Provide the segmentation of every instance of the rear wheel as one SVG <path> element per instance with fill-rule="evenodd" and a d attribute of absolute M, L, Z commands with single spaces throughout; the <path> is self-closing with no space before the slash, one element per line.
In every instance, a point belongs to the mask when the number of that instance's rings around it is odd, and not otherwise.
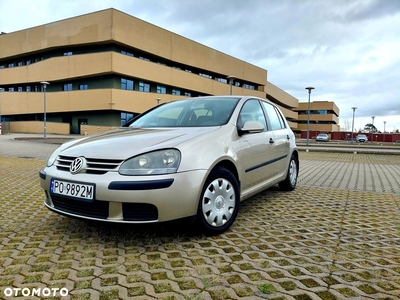
<path fill-rule="evenodd" d="M 280 189 L 286 191 L 291 191 L 295 189 L 297 182 L 298 175 L 299 169 L 299 162 L 297 158 L 293 155 L 292 154 L 290 161 L 286 178 L 281 182 L 279 184 Z"/>
<path fill-rule="evenodd" d="M 202 190 L 199 204 L 197 218 L 197 223 L 201 228 L 204 233 L 211 235 L 221 234 L 231 226 L 237 215 L 240 203 L 239 186 L 237 180 L 230 171 L 224 168 L 218 167 L 209 175 Z"/>

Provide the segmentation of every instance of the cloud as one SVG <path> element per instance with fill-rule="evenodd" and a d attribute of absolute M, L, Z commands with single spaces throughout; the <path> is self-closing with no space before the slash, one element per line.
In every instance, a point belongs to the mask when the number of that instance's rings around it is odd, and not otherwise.
<path fill-rule="evenodd" d="M 363 127 L 367 119 L 374 115 L 387 119 L 387 128 L 400 128 L 400 91 L 399 87 L 400 53 L 400 0 L 310 0 L 306 1 L 288 0 L 148 0 L 133 0 L 129 1 L 115 0 L 82 1 L 78 0 L 58 1 L 56 6 L 53 1 L 47 0 L 25 1 L 20 0 L 8 1 L 0 0 L 0 11 L 3 12 L 0 21 L 0 31 L 10 32 L 112 7 L 193 40 L 268 70 L 268 80 L 301 101 L 308 101 L 308 95 L 305 86 L 315 86 L 310 99 L 320 101 L 334 101 L 340 109 L 340 121 L 353 117 L 351 107 L 357 106 L 356 119 L 356 128 Z"/>

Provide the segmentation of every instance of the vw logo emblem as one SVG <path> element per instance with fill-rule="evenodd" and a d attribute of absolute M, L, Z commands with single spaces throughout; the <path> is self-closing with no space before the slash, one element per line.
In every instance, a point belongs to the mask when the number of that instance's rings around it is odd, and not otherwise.
<path fill-rule="evenodd" d="M 85 164 L 85 159 L 82 157 L 78 157 L 71 163 L 70 168 L 70 172 L 73 174 L 75 174 L 82 170 Z"/>

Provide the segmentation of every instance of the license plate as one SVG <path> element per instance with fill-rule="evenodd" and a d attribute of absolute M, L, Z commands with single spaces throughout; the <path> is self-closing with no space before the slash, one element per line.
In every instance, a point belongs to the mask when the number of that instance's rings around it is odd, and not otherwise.
<path fill-rule="evenodd" d="M 55 179 L 52 179 L 50 185 L 50 192 L 53 194 L 61 195 L 70 197 L 82 200 L 91 201 L 94 199 L 95 186 L 91 184 L 84 184 L 75 182 L 63 181 Z"/>

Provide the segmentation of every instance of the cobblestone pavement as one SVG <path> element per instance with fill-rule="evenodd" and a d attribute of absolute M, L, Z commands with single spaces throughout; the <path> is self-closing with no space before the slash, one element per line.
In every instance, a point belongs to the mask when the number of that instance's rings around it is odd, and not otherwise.
<path fill-rule="evenodd" d="M 220 236 L 208 237 L 194 234 L 179 222 L 154 226 L 136 226 L 114 225 L 70 219 L 48 211 L 43 205 L 44 195 L 38 184 L 38 171 L 44 165 L 43 154 L 58 145 L 41 145 L 42 151 L 35 150 L 38 145 L 28 141 L 19 141 L 30 154 L 6 150 L 5 144 L 1 139 L 0 151 L 0 299 L 14 299 L 16 293 L 28 295 L 39 289 L 68 289 L 70 295 L 62 299 L 296 299 L 400 299 L 400 156 L 344 153 L 301 152 L 299 184 L 294 192 L 282 192 L 274 187 L 243 202 L 237 220 L 230 230 Z M 61 298 L 58 291 L 53 299 Z"/>

